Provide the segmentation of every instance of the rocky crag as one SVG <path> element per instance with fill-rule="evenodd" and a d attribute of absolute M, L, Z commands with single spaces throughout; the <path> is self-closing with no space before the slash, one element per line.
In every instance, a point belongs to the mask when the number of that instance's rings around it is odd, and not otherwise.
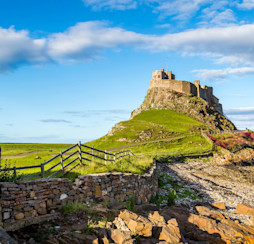
<path fill-rule="evenodd" d="M 190 94 L 186 94 L 174 91 L 173 92 L 170 88 L 154 87 L 149 89 L 144 101 L 140 107 L 133 111 L 131 115 L 131 119 L 135 116 L 143 111 L 154 110 L 172 110 L 184 114 L 196 120 L 206 124 L 209 129 L 214 131 L 221 130 L 235 130 L 236 128 L 234 124 L 230 121 L 223 115 L 210 106 L 207 101 L 203 99 Z"/>

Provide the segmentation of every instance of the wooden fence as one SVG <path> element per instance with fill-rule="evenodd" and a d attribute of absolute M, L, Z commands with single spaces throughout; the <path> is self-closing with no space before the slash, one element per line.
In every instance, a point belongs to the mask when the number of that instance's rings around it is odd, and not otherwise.
<path fill-rule="evenodd" d="M 126 157 L 132 155 L 136 156 L 129 150 L 120 151 L 116 153 L 110 153 L 106 151 L 101 150 L 82 144 L 79 142 L 74 145 L 62 152 L 61 152 L 45 162 L 38 165 L 21 167 L 5 168 L 1 168 L 1 164 L 0 165 L 0 172 L 13 171 L 13 177 L 15 182 L 17 178 L 20 180 L 24 179 L 45 178 L 51 178 L 56 175 L 60 173 L 64 175 L 79 166 L 83 164 L 83 161 L 94 161 L 96 157 L 96 159 L 103 160 L 107 165 L 107 162 L 114 162 L 117 160 L 122 159 Z M 38 169 L 39 172 L 34 174 L 22 175 L 22 174 L 18 176 L 17 171 L 20 170 L 29 170 L 31 169 Z M 57 163 L 52 165 L 53 160 L 57 160 Z M 1 146 L 0 148 L 0 163 L 1 163 Z M 86 148 L 90 151 L 85 151 Z"/>

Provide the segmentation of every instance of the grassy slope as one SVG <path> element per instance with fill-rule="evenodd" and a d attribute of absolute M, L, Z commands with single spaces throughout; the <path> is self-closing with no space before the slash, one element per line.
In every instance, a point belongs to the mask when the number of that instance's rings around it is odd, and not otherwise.
<path fill-rule="evenodd" d="M 202 150 L 206 149 L 210 146 L 204 138 L 199 135 L 199 128 L 206 128 L 205 125 L 185 115 L 169 110 L 152 110 L 150 111 L 144 111 L 136 116 L 132 120 L 124 121 L 119 123 L 120 129 L 116 130 L 112 135 L 106 135 L 94 141 L 88 143 L 89 145 L 97 148 L 106 149 L 118 147 L 129 144 L 132 151 L 137 153 L 148 152 L 184 151 L 185 149 L 188 152 Z M 149 131 L 151 134 L 148 139 L 142 140 L 139 138 L 139 134 L 143 131 Z M 130 145 L 143 143 L 139 145 L 133 146 Z M 161 135 L 167 136 L 161 139 Z M 121 141 L 121 139 L 125 139 L 125 141 Z M 156 142 L 152 141 L 156 140 Z"/>

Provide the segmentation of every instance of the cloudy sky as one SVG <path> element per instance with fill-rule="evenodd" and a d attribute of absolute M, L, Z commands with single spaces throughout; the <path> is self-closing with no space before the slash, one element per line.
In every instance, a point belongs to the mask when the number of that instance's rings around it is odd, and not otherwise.
<path fill-rule="evenodd" d="M 153 71 L 168 67 L 176 75 L 176 79 L 191 81 L 200 79 L 201 83 L 214 87 L 214 92 L 223 105 L 225 114 L 241 129 L 254 129 L 254 0 L 125 0 L 46 0 L 42 1 L 26 0 L 9 0 L 1 2 L 0 15 L 0 80 L 1 84 L 0 105 L 0 142 L 9 142 L 75 143 L 79 140 L 85 142 L 102 136 L 117 122 L 128 119 L 131 112 L 141 104 L 146 94 Z"/>

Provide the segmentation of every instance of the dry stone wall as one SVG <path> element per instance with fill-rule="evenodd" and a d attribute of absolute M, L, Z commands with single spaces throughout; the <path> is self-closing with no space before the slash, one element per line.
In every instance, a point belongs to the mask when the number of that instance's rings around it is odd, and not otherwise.
<path fill-rule="evenodd" d="M 116 173 L 90 174 L 92 175 L 79 176 L 74 183 L 67 179 L 41 179 L 37 180 L 13 183 L 7 182 L 0 182 L 0 226 L 9 231 L 16 230 L 29 225 L 39 223 L 46 220 L 54 219 L 57 215 L 57 210 L 66 204 L 76 202 L 85 202 L 94 200 L 99 201 L 105 201 L 113 203 L 117 203 L 127 201 L 131 196 L 135 196 L 135 201 L 139 204 L 149 202 L 152 195 L 156 194 L 158 186 L 158 182 L 156 174 L 156 165 L 153 165 L 148 173 L 143 175 Z"/>
<path fill-rule="evenodd" d="M 36 223 L 54 217 L 56 209 L 59 209 L 63 204 L 70 203 L 81 200 L 84 195 L 77 189 L 73 189 L 73 183 L 67 179 L 41 179 L 37 180 L 13 183 L 0 182 L 1 198 L 0 197 L 1 208 L 1 215 L 2 223 L 0 223 L 6 230 L 14 230 L 27 225 L 30 223 Z"/>
<path fill-rule="evenodd" d="M 155 196 L 158 188 L 158 182 L 156 174 L 156 165 L 153 165 L 148 173 L 141 175 L 134 174 L 112 173 L 104 173 L 88 175 L 84 175 L 80 176 L 75 180 L 75 184 L 78 189 L 82 190 L 85 195 L 86 200 L 99 200 L 112 203 L 113 204 L 126 201 L 130 199 L 130 197 L 134 197 L 136 204 L 141 204 L 149 202 L 152 196 Z"/>

